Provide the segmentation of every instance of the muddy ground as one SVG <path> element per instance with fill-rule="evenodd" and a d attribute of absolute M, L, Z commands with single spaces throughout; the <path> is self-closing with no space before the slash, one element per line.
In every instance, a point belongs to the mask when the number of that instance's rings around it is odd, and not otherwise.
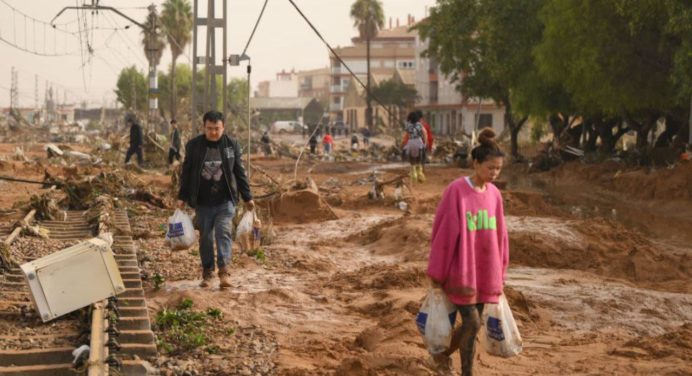
<path fill-rule="evenodd" d="M 302 182 L 309 172 L 319 188 L 321 198 L 310 192 L 293 192 L 260 201 L 265 228 L 272 228 L 271 244 L 263 245 L 264 257 L 242 254 L 234 244 L 233 288 L 197 288 L 200 277 L 198 249 L 171 252 L 162 240 L 169 210 L 133 201 L 130 206 L 130 215 L 144 267 L 152 322 L 164 308 L 174 309 L 186 300 L 198 312 L 219 312 L 207 320 L 206 343 L 182 352 L 160 345 L 161 356 L 152 362 L 167 374 L 234 375 L 435 375 L 413 319 L 428 286 L 425 274 L 432 221 L 442 190 L 454 179 L 471 171 L 437 165 L 427 167 L 428 182 L 412 186 L 406 213 L 395 206 L 393 186 L 387 187 L 382 202 L 367 199 L 373 168 L 385 180 L 406 172 L 405 166 L 307 161 L 300 164 L 297 179 Z M 506 291 L 524 340 L 524 350 L 518 357 L 503 359 L 478 351 L 477 375 L 544 375 L 567 374 L 592 375 L 692 375 L 692 200 L 692 164 L 652 172 L 607 164 L 591 166 L 576 163 L 545 173 L 528 175 L 524 166 L 509 166 L 503 173 L 505 203 L 510 236 L 510 265 Z M 278 181 L 292 180 L 295 161 L 256 158 L 252 161 Z M 41 188 L 19 183 L 0 183 L 0 189 L 9 193 L 0 200 L 0 209 L 6 209 Z M 34 163 L 7 161 L 0 163 L 0 174 L 40 177 L 44 171 Z M 170 191 L 170 174 L 165 171 L 136 173 L 159 193 Z M 267 193 L 266 178 L 257 172 L 252 175 L 258 193 Z M 49 167 L 59 176 L 65 167 Z M 14 148 L 3 146 L 0 151 L 11 154 Z M 165 342 L 165 333 L 158 331 L 160 341 Z"/>

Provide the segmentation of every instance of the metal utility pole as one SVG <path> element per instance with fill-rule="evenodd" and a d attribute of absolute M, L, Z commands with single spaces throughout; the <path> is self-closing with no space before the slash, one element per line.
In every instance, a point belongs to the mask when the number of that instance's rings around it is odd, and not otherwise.
<path fill-rule="evenodd" d="M 19 105 L 19 101 L 18 78 L 18 73 L 14 66 L 12 66 L 11 71 L 11 77 L 10 100 L 10 109 L 18 109 Z"/>
<path fill-rule="evenodd" d="M 692 98 L 691 96 L 690 102 L 690 106 L 689 125 L 688 144 L 689 147 L 692 147 Z"/>
<path fill-rule="evenodd" d="M 159 57 L 160 48 L 156 42 L 158 27 L 158 16 L 156 12 L 156 6 L 152 4 L 148 7 L 149 13 L 148 21 L 149 19 L 152 23 L 146 26 L 150 27 L 145 31 L 148 39 L 147 54 L 147 59 L 149 63 L 149 92 L 148 90 L 149 98 L 148 105 L 149 103 L 149 122 L 150 130 L 156 130 L 155 120 L 157 119 L 158 109 L 158 100 L 159 92 L 158 88 L 157 67 L 158 62 L 156 58 Z"/>
<path fill-rule="evenodd" d="M 206 0 L 207 6 L 206 11 L 206 17 L 202 17 L 204 13 L 200 3 L 205 0 L 194 0 L 193 47 L 192 104 L 192 123 L 199 117 L 198 108 L 204 112 L 210 110 L 218 110 L 225 114 L 226 100 L 227 73 L 225 61 L 227 54 L 227 0 Z M 222 53 L 217 55 L 216 44 L 217 28 L 222 34 Z M 201 78 L 204 83 L 204 91 L 201 98 L 197 97 L 194 89 Z M 215 18 L 215 11 L 218 1 L 222 2 L 222 18 Z M 204 43 L 204 55 L 197 55 L 201 48 L 199 41 L 201 36 Z M 217 76 L 222 76 L 222 88 L 217 88 Z M 204 78 L 199 77 L 198 69 L 204 69 Z M 219 89 L 221 92 L 221 107 L 218 106 Z"/>
<path fill-rule="evenodd" d="M 35 75 L 35 111 L 38 112 L 40 108 L 39 105 L 39 90 L 38 79 L 38 75 Z"/>

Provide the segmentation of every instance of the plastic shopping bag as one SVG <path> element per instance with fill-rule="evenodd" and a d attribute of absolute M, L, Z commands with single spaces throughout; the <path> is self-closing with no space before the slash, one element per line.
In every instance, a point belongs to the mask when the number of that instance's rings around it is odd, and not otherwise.
<path fill-rule="evenodd" d="M 257 216 L 255 211 L 251 210 L 244 213 L 236 229 L 236 241 L 240 244 L 241 250 L 246 252 L 258 249 L 260 247 L 261 237 L 261 222 Z"/>
<path fill-rule="evenodd" d="M 443 290 L 438 288 L 434 288 L 429 290 L 417 315 L 416 320 L 417 325 L 420 332 L 423 336 L 425 344 L 430 354 L 434 355 L 442 352 L 449 348 L 453 328 L 456 318 L 456 308 L 449 300 Z"/>
<path fill-rule="evenodd" d="M 166 235 L 166 240 L 169 244 L 172 250 L 183 250 L 188 249 L 195 244 L 197 238 L 191 218 L 186 213 L 181 210 L 177 209 L 171 217 L 169 218 L 168 231 Z"/>
<path fill-rule="evenodd" d="M 511 357 L 519 354 L 522 350 L 522 339 L 505 295 L 503 294 L 500 298 L 498 304 L 486 304 L 483 320 L 486 334 L 481 336 L 482 341 L 487 352 L 492 355 L 504 357 Z"/>

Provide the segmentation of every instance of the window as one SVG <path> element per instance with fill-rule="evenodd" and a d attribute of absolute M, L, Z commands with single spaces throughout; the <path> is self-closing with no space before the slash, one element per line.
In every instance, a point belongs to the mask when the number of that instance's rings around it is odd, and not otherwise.
<path fill-rule="evenodd" d="M 413 61 L 402 61 L 398 62 L 398 67 L 401 69 L 413 69 L 415 65 L 415 62 Z"/>
<path fill-rule="evenodd" d="M 480 114 L 480 115 L 479 119 L 477 114 L 477 123 L 478 125 L 476 129 L 481 129 L 487 127 L 492 127 L 493 123 L 493 119 L 492 114 Z"/>
<path fill-rule="evenodd" d="M 431 81 L 429 87 L 429 98 L 430 103 L 437 103 L 438 99 L 439 86 L 438 81 Z"/>

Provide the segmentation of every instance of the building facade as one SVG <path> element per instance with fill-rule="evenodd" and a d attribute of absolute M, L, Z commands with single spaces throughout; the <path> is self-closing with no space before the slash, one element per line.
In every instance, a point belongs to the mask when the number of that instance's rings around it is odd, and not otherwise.
<path fill-rule="evenodd" d="M 297 72 L 298 80 L 298 97 L 312 97 L 317 99 L 318 101 L 326 103 L 329 99 L 330 87 L 330 71 L 329 67 L 326 67 L 318 69 Z"/>
<path fill-rule="evenodd" d="M 258 83 L 258 89 L 255 93 L 255 97 L 268 98 L 291 98 L 298 97 L 298 76 L 294 69 L 289 72 L 283 70 L 276 74 L 276 79 L 272 81 L 263 81 Z"/>
<path fill-rule="evenodd" d="M 491 100 L 465 97 L 456 89 L 456 85 L 440 71 L 438 63 L 433 59 L 421 56 L 428 46 L 428 42 L 415 35 L 416 74 L 415 83 L 419 98 L 415 108 L 423 111 L 425 118 L 431 126 L 435 134 L 452 136 L 462 133 L 470 135 L 473 130 L 491 126 L 498 133 L 504 129 L 504 109 L 496 104 Z"/>
<path fill-rule="evenodd" d="M 413 18 L 409 17 L 407 24 L 400 27 L 398 20 L 396 26 L 392 27 L 391 20 L 388 29 L 381 30 L 376 37 L 371 40 L 371 70 L 384 69 L 408 71 L 414 72 L 416 68 L 416 32 L 408 30 L 415 24 Z M 331 76 L 329 110 L 331 120 L 341 121 L 345 120 L 344 105 L 346 93 L 352 81 L 352 77 L 348 70 L 340 63 L 336 57 L 330 55 L 330 72 Z M 352 39 L 353 45 L 345 47 L 336 48 L 335 52 L 342 58 L 344 62 L 364 84 L 367 77 L 367 58 L 366 41 L 358 37 Z"/>

